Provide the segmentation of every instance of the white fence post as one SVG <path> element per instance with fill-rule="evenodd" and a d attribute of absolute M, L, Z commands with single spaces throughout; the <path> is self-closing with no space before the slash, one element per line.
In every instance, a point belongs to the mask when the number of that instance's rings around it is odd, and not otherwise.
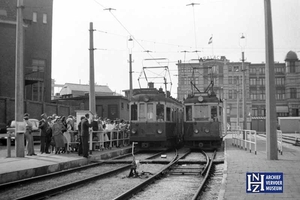
<path fill-rule="evenodd" d="M 282 141 L 282 131 L 281 130 L 277 130 L 277 140 L 278 150 L 281 154 L 282 155 L 283 154 Z"/>

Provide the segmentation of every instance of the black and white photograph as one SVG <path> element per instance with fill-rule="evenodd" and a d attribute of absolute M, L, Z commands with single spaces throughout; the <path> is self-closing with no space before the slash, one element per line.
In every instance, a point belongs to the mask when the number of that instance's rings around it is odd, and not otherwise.
<path fill-rule="evenodd" d="M 298 200 L 300 193 L 300 59 L 300 0 L 294 0 L 129 0 L 0 0 L 0 200 L 28 199 L 85 200 L 270 200 L 278 199 Z"/>

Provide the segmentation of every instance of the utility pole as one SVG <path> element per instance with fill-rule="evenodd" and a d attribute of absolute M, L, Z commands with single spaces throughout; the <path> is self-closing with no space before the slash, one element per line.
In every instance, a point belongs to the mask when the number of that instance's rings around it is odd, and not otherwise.
<path fill-rule="evenodd" d="M 247 115 L 246 98 L 246 85 L 245 70 L 246 72 L 244 61 L 245 63 L 244 53 L 244 49 L 246 45 L 246 39 L 243 33 L 240 39 L 240 46 L 242 50 L 242 82 L 242 99 L 243 99 L 242 103 L 243 123 L 243 130 L 246 130 L 247 128 Z"/>
<path fill-rule="evenodd" d="M 90 50 L 89 48 L 90 54 L 90 76 L 89 80 L 90 78 L 89 99 L 89 111 L 94 115 L 96 114 L 95 103 L 95 89 L 94 72 L 94 54 L 93 37 L 93 31 L 94 31 L 93 27 L 93 23 L 91 21 L 90 24 Z"/>
<path fill-rule="evenodd" d="M 237 93 L 237 129 L 239 129 L 239 117 L 240 119 L 239 110 L 239 91 L 238 82 L 237 85 L 237 91 L 236 89 Z"/>
<path fill-rule="evenodd" d="M 133 93 L 132 78 L 132 54 L 133 44 L 134 46 L 133 42 L 133 38 L 132 40 L 131 35 L 128 41 L 129 57 L 129 87 L 130 85 L 129 101 L 133 100 L 132 99 Z"/>
<path fill-rule="evenodd" d="M 247 130 L 247 122 L 246 105 L 246 86 L 245 71 L 245 67 L 244 63 L 245 59 L 244 56 L 244 52 L 242 52 L 242 93 L 243 99 L 242 103 L 243 109 L 242 107 L 243 117 L 243 130 Z"/>
<path fill-rule="evenodd" d="M 24 140 L 25 126 L 23 118 L 24 112 L 24 56 L 24 38 L 23 33 L 24 35 L 23 26 L 23 0 L 18 0 L 17 3 L 17 12 L 16 35 L 16 55 L 15 78 L 15 127 L 16 141 L 15 147 L 16 153 L 16 157 L 25 157 L 24 144 Z"/>
<path fill-rule="evenodd" d="M 266 58 L 266 96 L 266 128 L 267 158 L 269 160 L 278 160 L 277 143 L 277 129 L 276 112 L 275 87 L 274 56 L 273 38 L 272 25 L 272 21 L 271 4 L 270 0 L 264 0 L 265 28 L 265 36 Z"/>

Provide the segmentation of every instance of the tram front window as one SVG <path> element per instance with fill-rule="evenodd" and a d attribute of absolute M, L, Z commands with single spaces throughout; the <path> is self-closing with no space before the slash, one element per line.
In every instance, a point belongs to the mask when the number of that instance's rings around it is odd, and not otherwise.
<path fill-rule="evenodd" d="M 194 117 L 195 121 L 208 121 L 209 119 L 209 112 L 208 105 L 196 105 L 194 106 L 195 110 Z"/>
<path fill-rule="evenodd" d="M 147 106 L 147 120 L 150 121 L 154 121 L 154 116 L 153 103 L 148 103 Z"/>
<path fill-rule="evenodd" d="M 136 104 L 132 104 L 131 107 L 131 120 L 137 120 L 137 105 Z"/>
<path fill-rule="evenodd" d="M 144 103 L 140 103 L 139 106 L 139 121 L 145 121 L 146 120 L 145 111 L 145 104 Z"/>
<path fill-rule="evenodd" d="M 218 115 L 217 110 L 217 106 L 211 106 L 211 120 L 214 121 L 218 121 Z"/>
<path fill-rule="evenodd" d="M 157 121 L 164 121 L 164 105 L 162 104 L 157 104 L 156 109 L 157 107 L 156 111 L 157 115 Z"/>
<path fill-rule="evenodd" d="M 186 106 L 186 121 L 192 121 L 192 106 Z"/>

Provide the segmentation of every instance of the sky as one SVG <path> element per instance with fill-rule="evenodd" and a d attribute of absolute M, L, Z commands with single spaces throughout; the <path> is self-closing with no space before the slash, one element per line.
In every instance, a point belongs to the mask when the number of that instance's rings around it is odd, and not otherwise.
<path fill-rule="evenodd" d="M 177 66 L 178 60 L 188 62 L 199 57 L 216 56 L 224 56 L 232 62 L 239 62 L 241 58 L 241 53 L 244 49 L 246 62 L 257 63 L 265 62 L 265 35 L 264 0 L 153 0 L 149 1 L 135 0 L 53 0 L 52 67 L 52 76 L 56 84 L 73 83 L 89 84 L 90 54 L 89 49 L 90 41 L 89 24 L 93 24 L 94 49 L 94 60 L 95 82 L 99 85 L 107 85 L 112 91 L 123 94 L 123 90 L 129 89 L 129 50 L 128 40 L 130 36 L 134 39 L 132 51 L 133 88 L 146 87 L 145 77 L 141 74 L 143 67 L 168 66 L 169 73 L 165 73 L 164 69 L 147 70 L 146 74 L 150 81 L 154 81 L 156 87 L 161 87 L 162 77 L 166 76 L 168 82 L 172 82 L 172 86 L 168 85 L 173 97 L 177 98 Z M 300 49 L 300 0 L 271 0 L 272 11 L 274 53 L 274 61 L 282 63 L 288 51 L 295 51 L 299 57 Z M 246 38 L 244 47 L 241 46 L 240 39 L 242 33 Z M 212 36 L 212 44 L 207 43 Z M 152 80 L 151 77 L 161 77 Z"/>

